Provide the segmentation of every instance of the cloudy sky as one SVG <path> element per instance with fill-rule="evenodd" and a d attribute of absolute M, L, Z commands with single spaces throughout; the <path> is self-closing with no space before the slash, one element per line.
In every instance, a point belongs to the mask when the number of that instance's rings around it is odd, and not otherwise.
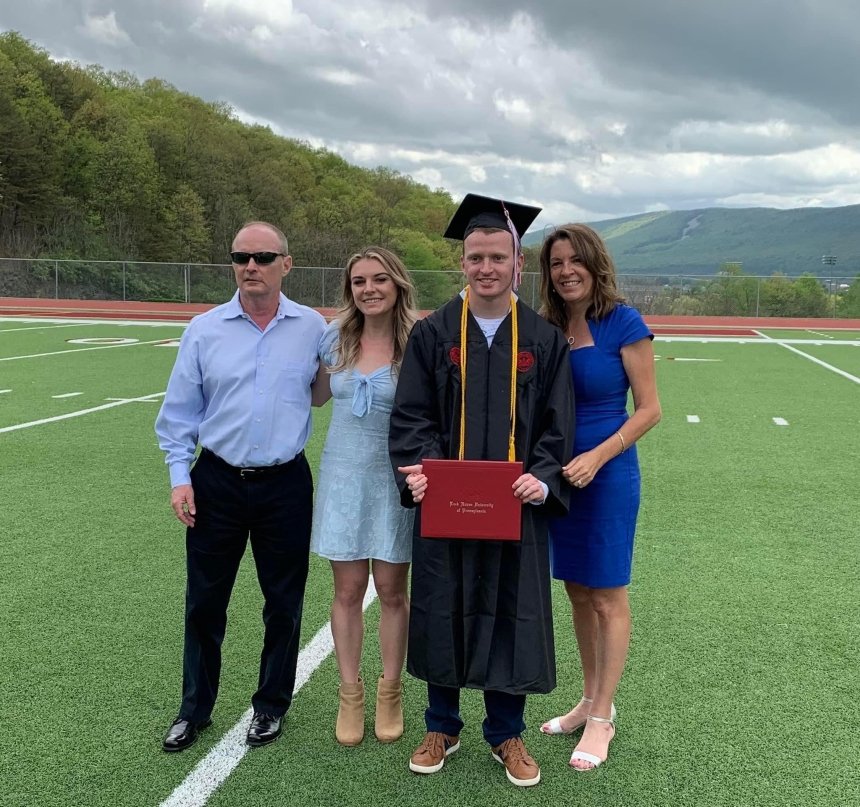
<path fill-rule="evenodd" d="M 860 203 L 860 1 L 852 0 L 541 0 L 523 4 L 503 0 L 25 0 L 1 4 L 0 30 L 16 30 L 54 56 L 165 79 L 185 92 L 229 103 L 241 119 L 269 124 L 278 133 L 325 147 L 364 167 L 388 166 L 458 197 L 470 191 L 542 205 L 541 225 L 571 220 L 594 220 L 660 209 L 688 209 L 710 206 L 829 206 Z"/>

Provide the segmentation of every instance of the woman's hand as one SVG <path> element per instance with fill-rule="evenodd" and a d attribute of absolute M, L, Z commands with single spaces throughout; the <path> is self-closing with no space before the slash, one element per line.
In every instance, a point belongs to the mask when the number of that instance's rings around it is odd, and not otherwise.
<path fill-rule="evenodd" d="M 583 453 L 575 457 L 562 468 L 562 475 L 573 487 L 583 488 L 591 482 L 605 462 L 598 450 L 594 449 Z"/>

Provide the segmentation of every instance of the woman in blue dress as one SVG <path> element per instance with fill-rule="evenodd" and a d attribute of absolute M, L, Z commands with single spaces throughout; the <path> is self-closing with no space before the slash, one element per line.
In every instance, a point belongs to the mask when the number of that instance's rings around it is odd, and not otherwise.
<path fill-rule="evenodd" d="M 340 680 L 336 738 L 342 745 L 358 745 L 364 736 L 364 683 L 359 673 L 363 639 L 363 602 L 371 572 L 380 604 L 379 637 L 383 672 L 377 683 L 375 734 L 380 741 L 389 742 L 399 738 L 403 731 L 400 679 L 405 657 L 409 612 L 407 581 L 411 550 L 413 511 L 402 508 L 388 453 L 388 429 L 400 362 L 415 318 L 413 286 L 401 261 L 391 252 L 381 247 L 370 247 L 351 257 L 345 270 L 341 309 L 322 337 L 319 351 L 321 368 L 314 386 L 314 405 L 320 405 L 334 397 L 332 416 L 320 464 L 311 541 L 312 551 L 331 561 L 334 583 L 331 625 Z"/>
<path fill-rule="evenodd" d="M 563 580 L 571 605 L 583 676 L 582 697 L 572 710 L 541 725 L 542 733 L 567 735 L 584 726 L 584 731 L 570 759 L 570 766 L 579 771 L 596 768 L 606 759 L 615 728 L 614 695 L 626 662 L 631 626 L 627 589 L 630 580 L 634 535 L 640 495 L 640 478 L 635 443 L 660 420 L 661 412 L 656 386 L 652 335 L 638 311 L 626 305 L 617 292 L 615 268 L 604 242 L 594 230 L 580 223 L 561 226 L 545 239 L 540 252 L 542 313 L 565 333 L 570 345 L 570 363 L 575 393 L 575 427 L 573 457 L 562 471 L 572 488 L 569 515 L 550 524 L 553 578 Z M 632 388 L 634 413 L 627 416 L 627 394 Z"/>

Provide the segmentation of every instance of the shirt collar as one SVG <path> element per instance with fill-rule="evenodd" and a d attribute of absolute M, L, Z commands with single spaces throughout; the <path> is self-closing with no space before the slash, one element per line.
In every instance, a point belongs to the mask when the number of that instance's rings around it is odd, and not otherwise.
<path fill-rule="evenodd" d="M 285 317 L 296 317 L 301 316 L 301 312 L 300 307 L 281 292 L 279 295 L 279 301 L 278 310 L 275 319 L 279 320 Z M 226 303 L 222 315 L 223 320 L 229 319 L 240 318 L 244 316 L 245 312 L 241 305 L 239 298 L 239 290 L 237 289 L 230 301 Z"/>

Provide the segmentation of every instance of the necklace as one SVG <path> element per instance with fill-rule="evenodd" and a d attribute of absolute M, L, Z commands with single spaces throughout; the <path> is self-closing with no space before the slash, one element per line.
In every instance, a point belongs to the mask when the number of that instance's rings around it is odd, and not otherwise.
<path fill-rule="evenodd" d="M 566 331 L 565 334 L 570 349 L 573 349 L 575 342 L 575 337 L 572 335 L 568 335 Z"/>

